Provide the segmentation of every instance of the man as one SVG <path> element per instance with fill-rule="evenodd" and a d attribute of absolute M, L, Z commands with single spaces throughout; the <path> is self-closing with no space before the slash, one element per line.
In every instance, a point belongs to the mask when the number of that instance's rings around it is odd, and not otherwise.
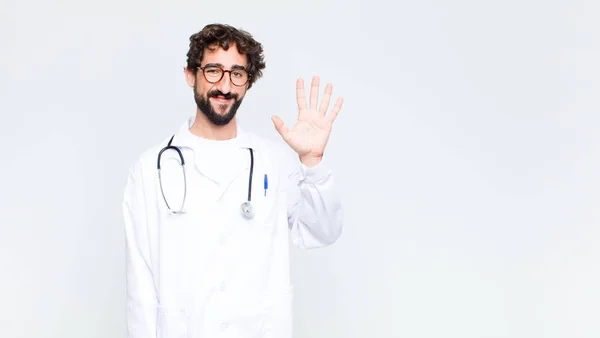
<path fill-rule="evenodd" d="M 125 224 L 127 264 L 127 328 L 129 338 L 222 337 L 265 337 L 288 338 L 292 335 L 291 315 L 292 289 L 289 274 L 289 239 L 300 248 L 317 248 L 332 244 L 340 235 L 342 227 L 341 205 L 331 170 L 323 160 L 324 152 L 334 121 L 342 105 L 341 97 L 327 114 L 333 86 L 326 86 L 322 102 L 318 104 L 319 78 L 313 77 L 308 104 L 302 79 L 297 81 L 298 121 L 289 129 L 280 118 L 273 116 L 272 123 L 284 141 L 281 146 L 243 130 L 236 121 L 236 113 L 249 89 L 261 75 L 265 66 L 262 47 L 250 34 L 227 25 L 214 24 L 191 36 L 185 78 L 193 92 L 197 107 L 196 114 L 188 119 L 177 132 L 144 152 L 131 168 L 126 186 L 123 205 Z"/>

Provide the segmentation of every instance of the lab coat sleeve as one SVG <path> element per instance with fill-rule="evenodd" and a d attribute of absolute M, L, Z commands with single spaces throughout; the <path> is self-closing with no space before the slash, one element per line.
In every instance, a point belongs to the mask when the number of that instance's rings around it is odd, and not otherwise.
<path fill-rule="evenodd" d="M 126 246 L 126 292 L 127 338 L 156 338 L 156 328 L 157 300 L 150 259 L 150 249 L 146 216 L 146 208 L 144 198 L 144 191 L 142 187 L 142 177 L 139 164 L 131 168 L 125 190 L 123 205 Z"/>
<path fill-rule="evenodd" d="M 291 233 L 292 242 L 298 247 L 304 249 L 321 248 L 332 244 L 341 236 L 343 220 L 341 200 L 332 170 L 324 158 L 316 167 L 310 168 L 302 164 L 294 153 L 295 158 L 291 160 L 292 164 L 287 174 L 288 194 L 288 223 Z"/>

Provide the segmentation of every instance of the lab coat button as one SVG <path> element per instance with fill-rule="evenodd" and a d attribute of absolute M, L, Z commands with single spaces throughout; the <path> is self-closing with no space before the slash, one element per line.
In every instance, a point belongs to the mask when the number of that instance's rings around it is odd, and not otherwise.
<path fill-rule="evenodd" d="M 220 291 L 225 291 L 226 287 L 226 286 L 225 282 L 221 282 L 220 287 Z"/>
<path fill-rule="evenodd" d="M 228 326 L 227 322 L 223 322 L 222 324 L 221 322 L 221 331 L 225 331 L 228 327 Z"/>

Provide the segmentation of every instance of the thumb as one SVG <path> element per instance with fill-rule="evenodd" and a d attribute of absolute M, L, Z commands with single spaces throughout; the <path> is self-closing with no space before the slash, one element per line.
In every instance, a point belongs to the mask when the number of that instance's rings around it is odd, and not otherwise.
<path fill-rule="evenodd" d="M 272 116 L 272 120 L 275 128 L 280 135 L 285 138 L 286 133 L 287 135 L 288 130 L 283 121 L 277 116 Z"/>

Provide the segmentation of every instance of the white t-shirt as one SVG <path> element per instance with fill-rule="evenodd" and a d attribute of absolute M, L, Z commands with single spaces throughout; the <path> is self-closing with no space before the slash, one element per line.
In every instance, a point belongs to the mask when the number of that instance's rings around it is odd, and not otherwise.
<path fill-rule="evenodd" d="M 194 152 L 195 159 L 205 171 L 208 171 L 211 178 L 216 178 L 218 183 L 225 182 L 229 182 L 232 176 L 239 171 L 239 167 L 250 164 L 250 154 L 248 149 L 240 148 L 237 138 L 225 140 L 216 140 L 208 139 L 195 135 L 190 132 L 190 138 Z"/>

